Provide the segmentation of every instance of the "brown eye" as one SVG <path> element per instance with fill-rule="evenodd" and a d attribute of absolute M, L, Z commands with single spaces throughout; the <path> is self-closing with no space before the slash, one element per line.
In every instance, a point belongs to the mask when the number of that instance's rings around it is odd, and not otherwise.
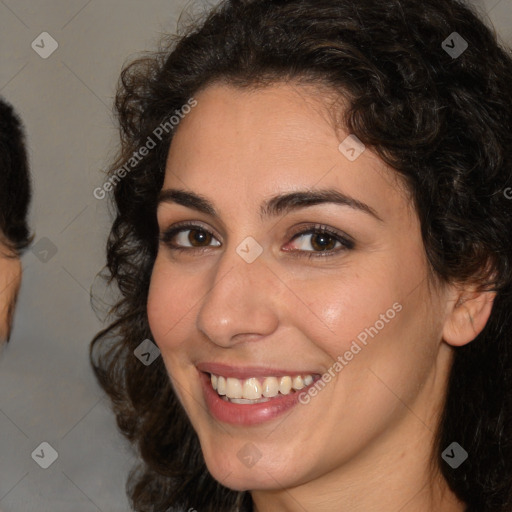
<path fill-rule="evenodd" d="M 212 246 L 212 245 L 212 241 L 216 240 L 211 232 L 200 226 L 196 225 L 179 225 L 173 227 L 166 231 L 161 235 L 160 240 L 174 250 L 184 250 L 198 248 L 206 248 Z M 220 246 L 219 241 L 213 246 Z"/>
<path fill-rule="evenodd" d="M 297 250 L 304 252 L 326 252 L 331 251 L 336 248 L 336 244 L 345 245 L 339 237 L 323 232 L 312 231 L 314 232 L 310 232 L 300 233 L 294 237 L 294 244 L 297 248 Z"/>
<path fill-rule="evenodd" d="M 286 249 L 291 252 L 299 254 L 302 253 L 308 257 L 315 256 L 324 256 L 333 255 L 349 249 L 353 249 L 355 245 L 353 241 L 339 233 L 325 226 L 316 226 L 311 229 L 297 233 L 293 238 L 291 243 L 296 248 Z"/>
<path fill-rule="evenodd" d="M 205 231 L 201 229 L 192 229 L 187 231 L 189 231 L 188 240 L 192 246 L 201 246 L 204 244 L 209 245 L 213 237 L 212 237 L 211 233 Z"/>
<path fill-rule="evenodd" d="M 319 251 L 330 250 L 334 249 L 336 242 L 335 238 L 330 235 L 323 233 L 316 233 L 311 236 L 311 245 L 315 250 Z"/>

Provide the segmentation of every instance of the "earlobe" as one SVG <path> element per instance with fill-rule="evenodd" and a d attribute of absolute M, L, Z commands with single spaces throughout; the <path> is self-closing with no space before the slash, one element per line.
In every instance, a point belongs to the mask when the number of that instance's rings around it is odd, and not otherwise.
<path fill-rule="evenodd" d="M 470 342 L 476 338 L 484 328 L 490 316 L 496 293 L 489 291 L 480 292 L 464 290 L 458 293 L 457 297 L 450 304 L 450 310 L 443 329 L 443 339 L 449 344 L 453 346 L 462 346 Z"/>

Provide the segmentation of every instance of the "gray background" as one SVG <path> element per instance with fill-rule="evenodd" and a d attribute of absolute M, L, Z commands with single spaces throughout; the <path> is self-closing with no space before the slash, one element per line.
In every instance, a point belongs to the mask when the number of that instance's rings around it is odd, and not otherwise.
<path fill-rule="evenodd" d="M 0 509 L 6 512 L 124 512 L 130 510 L 124 490 L 127 472 L 135 460 L 130 448 L 117 432 L 114 419 L 107 402 L 92 376 L 88 361 L 89 342 L 102 325 L 90 308 L 89 291 L 97 273 L 104 266 L 104 248 L 110 221 L 106 201 L 93 198 L 92 190 L 103 183 L 102 171 L 112 155 L 117 140 L 112 118 L 111 107 L 116 82 L 123 63 L 136 53 L 155 48 L 161 33 L 175 30 L 180 13 L 202 11 L 207 2 L 198 0 L 192 4 L 183 0 L 112 0 L 108 1 L 90 0 L 0 0 L 0 94 L 14 105 L 22 117 L 27 131 L 34 189 L 31 217 L 37 245 L 23 257 L 24 274 L 13 335 L 0 360 Z M 506 43 L 512 44 L 512 0 L 485 0 L 478 2 Z M 49 443 L 59 455 L 49 469 L 41 469 L 31 455 L 43 441 Z M 46 59 L 41 58 L 30 45 L 43 32 L 48 32 L 58 43 L 58 49 Z M 44 459 L 48 460 L 50 452 L 43 446 Z"/>

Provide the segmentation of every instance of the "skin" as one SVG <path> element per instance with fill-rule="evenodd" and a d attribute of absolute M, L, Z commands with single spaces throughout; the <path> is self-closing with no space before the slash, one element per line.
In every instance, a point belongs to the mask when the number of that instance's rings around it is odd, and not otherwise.
<path fill-rule="evenodd" d="M 2 248 L 0 252 L 0 342 L 4 342 L 9 339 L 12 327 L 13 317 L 16 302 L 18 293 L 21 283 L 21 263 L 19 258 L 10 256 L 6 249 Z"/>
<path fill-rule="evenodd" d="M 173 243 L 188 248 L 188 252 L 172 251 L 168 243 L 161 243 L 152 276 L 148 304 L 149 323 L 175 389 L 199 437 L 208 470 L 220 483 L 235 490 L 250 490 L 257 511 L 432 511 L 460 511 L 464 510 L 430 461 L 437 421 L 440 413 L 453 354 L 452 346 L 470 342 L 484 326 L 492 306 L 492 296 L 475 292 L 471 287 L 440 285 L 429 277 L 418 217 L 395 173 L 367 148 L 353 163 L 337 149 L 348 133 L 334 129 L 323 91 L 312 86 L 278 84 L 250 91 L 215 83 L 194 96 L 199 103 L 180 124 L 170 147 L 163 189 L 176 188 L 202 194 L 216 206 L 218 218 L 169 201 L 160 204 L 157 213 L 161 233 L 180 221 L 198 222 L 214 236 L 193 248 L 189 229 L 174 238 Z M 323 374 L 349 349 L 352 341 L 398 301 L 403 309 L 306 405 L 298 405 L 280 417 L 262 424 L 240 427 L 218 422 L 208 411 L 194 365 L 207 361 L 239 366 L 266 366 Z M 310 206 L 274 218 L 262 219 L 259 214 L 260 203 L 281 192 L 333 188 L 369 205 L 380 219 L 352 207 L 329 203 Z M 347 234 L 356 242 L 353 250 L 331 245 L 332 256 L 306 258 L 313 252 L 320 253 L 316 236 L 293 237 L 318 223 Z M 245 263 L 235 248 L 250 235 L 264 250 L 252 264 Z M 248 442 L 254 444 L 262 456 L 253 467 L 246 467 L 236 455 Z"/>

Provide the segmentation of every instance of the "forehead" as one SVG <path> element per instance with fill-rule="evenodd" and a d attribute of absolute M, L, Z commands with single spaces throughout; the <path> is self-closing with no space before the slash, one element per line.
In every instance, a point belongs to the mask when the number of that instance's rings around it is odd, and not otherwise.
<path fill-rule="evenodd" d="M 371 151 L 366 149 L 354 160 L 348 159 L 346 153 L 340 150 L 340 143 L 346 141 L 350 145 L 352 135 L 334 124 L 333 97 L 324 89 L 294 84 L 277 84 L 256 89 L 244 89 L 222 84 L 215 84 L 203 90 L 195 96 L 198 105 L 180 122 L 169 151 L 164 188 L 176 187 L 187 188 L 210 195 L 213 190 L 217 196 L 236 197 L 240 199 L 239 203 L 251 204 L 256 196 L 260 199 L 284 191 L 331 187 L 356 197 L 363 194 L 366 202 L 377 204 L 384 213 L 391 213 L 410 205 L 410 200 L 403 192 L 395 171 L 391 169 Z"/>
<path fill-rule="evenodd" d="M 198 104 L 195 108 L 179 125 L 173 144 L 179 143 L 181 138 L 193 132 L 201 144 L 200 151 L 204 144 L 232 151 L 234 157 L 242 158 L 247 154 L 257 152 L 260 156 L 260 160 L 271 154 L 274 159 L 278 154 L 282 159 L 296 155 L 305 156 L 310 153 L 312 145 L 333 143 L 337 146 L 336 137 L 327 102 L 314 87 L 295 84 L 275 84 L 255 89 L 241 88 L 223 84 L 214 84 L 201 91 L 196 97 Z M 222 160 L 227 156 L 222 153 Z M 213 158 L 217 155 L 208 155 Z"/>

